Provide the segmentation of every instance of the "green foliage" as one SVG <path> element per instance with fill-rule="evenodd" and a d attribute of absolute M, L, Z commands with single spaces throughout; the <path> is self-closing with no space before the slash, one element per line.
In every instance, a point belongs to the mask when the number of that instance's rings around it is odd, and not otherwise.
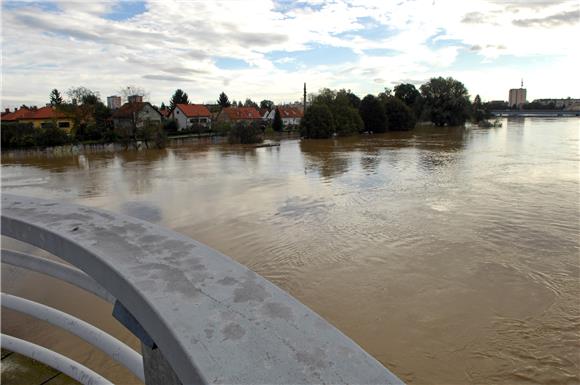
<path fill-rule="evenodd" d="M 177 121 L 174 119 L 169 119 L 164 122 L 163 127 L 164 131 L 171 135 L 177 133 L 178 129 Z"/>
<path fill-rule="evenodd" d="M 30 147 L 35 145 L 35 137 L 36 133 L 32 123 L 3 122 L 1 122 L 1 145 L 3 148 L 7 148 Z"/>
<path fill-rule="evenodd" d="M 280 113 L 278 109 L 276 109 L 275 112 L 274 118 L 272 124 L 273 131 L 280 132 L 283 130 L 283 122 L 281 118 Z"/>
<path fill-rule="evenodd" d="M 363 121 L 359 114 L 357 109 L 353 107 L 349 104 L 349 105 L 342 108 L 333 109 L 333 117 L 336 133 L 337 135 L 342 136 L 348 136 L 356 134 L 362 131 L 364 127 Z"/>
<path fill-rule="evenodd" d="M 419 99 L 421 97 L 420 93 L 413 84 L 406 83 L 402 83 L 394 87 L 394 96 L 404 102 L 407 106 L 412 108 Z"/>
<path fill-rule="evenodd" d="M 332 114 L 329 107 L 325 104 L 318 103 L 312 105 L 306 109 L 304 116 L 301 121 L 301 134 L 303 137 L 316 139 L 321 138 L 330 138 L 334 133 L 334 122 Z"/>
<path fill-rule="evenodd" d="M 213 129 L 216 133 L 217 135 L 222 136 L 228 136 L 231 130 L 232 126 L 230 122 L 220 121 L 216 121 L 218 122 L 213 123 Z"/>
<path fill-rule="evenodd" d="M 229 133 L 228 138 L 229 143 L 248 144 L 261 143 L 263 140 L 263 132 L 260 126 L 260 122 L 255 122 L 249 123 L 241 121 L 234 124 Z"/>
<path fill-rule="evenodd" d="M 45 127 L 38 129 L 35 135 L 35 141 L 37 146 L 45 147 L 56 146 L 67 144 L 71 142 L 71 138 L 69 136 L 64 130 L 57 128 L 53 123 Z"/>
<path fill-rule="evenodd" d="M 331 114 L 333 131 L 329 134 L 322 129 L 319 137 L 329 137 L 335 133 L 341 136 L 348 136 L 363 130 L 363 122 L 358 114 L 357 109 L 360 104 L 360 99 L 349 90 L 342 89 L 337 91 L 326 88 L 319 91 L 319 93 L 312 98 L 312 105 L 326 106 Z"/>
<path fill-rule="evenodd" d="M 53 89 L 51 92 L 50 97 L 50 105 L 55 106 L 60 105 L 63 103 L 63 99 L 60 93 L 57 89 Z"/>
<path fill-rule="evenodd" d="M 505 110 L 509 109 L 509 105 L 508 102 L 502 101 L 489 101 L 491 102 L 487 102 L 483 103 L 483 107 L 488 110 Z"/>
<path fill-rule="evenodd" d="M 170 100 L 170 109 L 173 110 L 176 106 L 178 104 L 189 104 L 189 101 L 187 93 L 180 89 L 177 89 L 172 96 Z"/>
<path fill-rule="evenodd" d="M 249 98 L 248 97 L 245 101 L 243 106 L 246 107 L 250 107 L 259 108 L 257 103 L 256 103 Z"/>
<path fill-rule="evenodd" d="M 274 103 L 270 100 L 262 100 L 260 103 L 260 108 L 264 109 L 268 109 L 270 111 L 274 107 Z"/>
<path fill-rule="evenodd" d="M 385 132 L 387 129 L 387 120 L 383 104 L 379 99 L 372 95 L 367 95 L 361 101 L 359 109 L 359 113 L 364 123 L 364 130 L 379 133 Z"/>
<path fill-rule="evenodd" d="M 414 128 L 416 121 L 413 111 L 402 101 L 396 97 L 389 97 L 384 104 L 384 109 L 387 120 L 387 127 L 391 130 L 395 131 L 400 130 L 409 130 Z"/>
<path fill-rule="evenodd" d="M 224 92 L 221 92 L 217 101 L 218 106 L 219 105 L 223 108 L 230 107 L 231 104 L 228 97 L 227 96 Z"/>
<path fill-rule="evenodd" d="M 470 103 L 467 89 L 462 83 L 450 77 L 446 78 L 439 77 L 430 79 L 428 83 L 424 84 L 420 87 L 422 96 L 424 100 L 424 108 L 428 117 L 435 125 L 440 126 L 449 125 L 451 126 L 464 124 L 469 115 Z"/>
<path fill-rule="evenodd" d="M 475 123 L 479 123 L 488 119 L 492 117 L 492 115 L 488 109 L 484 106 L 479 95 L 475 96 L 471 109 L 472 121 Z"/>

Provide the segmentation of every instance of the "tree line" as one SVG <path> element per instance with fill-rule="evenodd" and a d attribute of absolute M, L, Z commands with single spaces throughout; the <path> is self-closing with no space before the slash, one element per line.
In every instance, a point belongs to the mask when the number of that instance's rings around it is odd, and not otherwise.
<path fill-rule="evenodd" d="M 334 91 L 329 89 L 323 89 L 316 95 L 312 96 L 301 123 L 301 136 L 309 138 L 328 138 L 334 136 L 346 136 L 364 132 L 379 133 L 413 129 L 418 121 L 431 121 L 435 126 L 462 125 L 469 119 L 477 123 L 490 117 L 489 110 L 481 101 L 479 95 L 471 102 L 466 88 L 461 82 L 451 78 L 438 77 L 431 79 L 417 89 L 413 84 L 405 83 L 395 86 L 393 90 L 387 89 L 377 95 L 367 95 L 361 99 L 349 90 Z"/>

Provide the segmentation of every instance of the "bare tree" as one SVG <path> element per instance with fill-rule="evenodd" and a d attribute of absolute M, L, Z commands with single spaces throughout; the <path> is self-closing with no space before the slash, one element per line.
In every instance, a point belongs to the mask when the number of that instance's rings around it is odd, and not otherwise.
<path fill-rule="evenodd" d="M 144 101 L 147 101 L 149 98 L 149 92 L 148 92 L 143 88 L 138 86 L 132 85 L 128 85 L 127 87 L 123 87 L 118 91 L 121 95 L 125 102 L 126 101 L 127 101 L 129 96 L 136 95 L 142 96 Z"/>

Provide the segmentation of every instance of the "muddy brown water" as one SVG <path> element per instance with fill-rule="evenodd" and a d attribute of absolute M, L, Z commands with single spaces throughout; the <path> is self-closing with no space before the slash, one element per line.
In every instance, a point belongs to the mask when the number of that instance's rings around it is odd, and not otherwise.
<path fill-rule="evenodd" d="M 580 118 L 526 119 L 504 119 L 500 129 L 422 127 L 410 132 L 316 141 L 282 140 L 280 147 L 252 148 L 205 142 L 182 142 L 161 150 L 127 151 L 92 151 L 82 154 L 2 153 L 2 191 L 73 202 L 132 215 L 172 228 L 229 255 L 286 290 L 327 319 L 409 384 L 475 384 L 580 383 L 580 247 L 579 240 Z M 111 306 L 55 280 L 2 265 L 2 290 L 21 295 L 72 313 L 99 326 L 138 348 L 136 340 L 110 317 Z M 3 331 L 49 346 L 87 364 L 121 384 L 135 382 L 127 372 L 75 338 L 35 320 L 7 311 L 2 311 Z M 6 238 L 3 246 L 31 250 Z"/>

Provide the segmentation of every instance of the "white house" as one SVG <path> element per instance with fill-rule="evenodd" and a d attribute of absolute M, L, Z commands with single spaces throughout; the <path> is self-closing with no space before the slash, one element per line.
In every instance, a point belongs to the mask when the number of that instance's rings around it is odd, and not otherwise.
<path fill-rule="evenodd" d="M 303 116 L 303 111 L 300 109 L 295 107 L 279 106 L 269 112 L 266 117 L 269 120 L 273 122 L 276 110 L 278 110 L 280 114 L 284 127 L 292 126 L 296 126 L 300 124 L 301 119 Z"/>
<path fill-rule="evenodd" d="M 211 128 L 211 114 L 207 108 L 203 105 L 189 104 L 177 104 L 173 111 L 171 113 L 170 117 L 175 120 L 179 131 L 185 130 L 198 126 L 202 126 L 207 128 Z"/>

